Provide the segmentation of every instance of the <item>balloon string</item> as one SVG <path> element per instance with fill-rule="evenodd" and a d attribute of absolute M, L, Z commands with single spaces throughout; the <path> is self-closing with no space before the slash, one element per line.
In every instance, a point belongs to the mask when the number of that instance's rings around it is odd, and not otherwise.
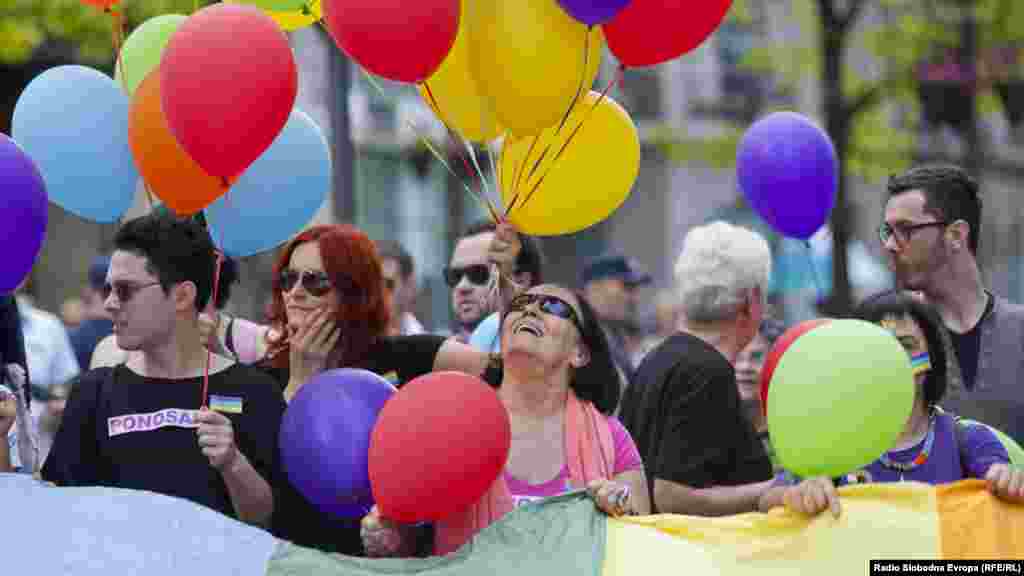
<path fill-rule="evenodd" d="M 805 254 L 807 255 L 810 272 L 815 291 L 816 301 L 819 299 L 824 297 L 824 290 L 816 269 L 813 256 L 813 249 L 809 240 L 804 240 L 803 244 L 806 249 Z"/>
<path fill-rule="evenodd" d="M 552 170 L 554 166 L 574 139 L 577 134 L 606 96 L 615 83 L 615 78 L 603 90 L 577 126 L 573 130 L 553 158 L 546 171 L 539 179 L 519 205 L 519 209 L 526 205 L 540 187 Z"/>
<path fill-rule="evenodd" d="M 220 278 L 224 257 L 223 252 L 217 251 L 217 259 L 216 261 L 211 304 L 213 309 L 216 310 L 216 304 L 219 293 Z M 210 369 L 213 353 L 211 348 L 207 346 L 207 357 L 204 372 L 201 401 L 201 409 L 207 408 L 208 404 L 207 400 L 208 394 Z"/>
<path fill-rule="evenodd" d="M 453 178 L 459 181 L 468 194 L 478 200 L 485 209 L 490 208 L 483 201 L 451 167 L 444 157 L 433 145 L 430 140 L 422 135 L 416 125 L 411 120 L 406 119 L 407 124 L 417 136 L 419 140 L 432 154 Z M 363 72 L 370 85 L 373 86 L 382 97 L 387 98 L 382 88 L 369 73 L 360 68 Z"/>
<path fill-rule="evenodd" d="M 451 140 L 458 145 L 461 137 L 450 127 L 449 123 L 445 120 L 444 115 L 427 81 L 423 81 L 423 85 L 431 104 L 438 113 L 437 115 Z M 486 186 L 484 175 L 476 159 L 475 154 L 469 141 L 462 138 L 462 143 L 472 154 L 473 163 L 476 167 L 476 173 L 483 186 Z M 499 222 L 499 218 L 496 210 L 488 197 L 485 194 L 482 199 L 485 202 L 487 210 L 495 223 Z M 467 171 L 472 173 L 473 169 L 468 158 L 469 154 L 464 153 L 460 153 L 459 156 L 462 160 Z"/>
<path fill-rule="evenodd" d="M 588 26 L 585 35 L 582 73 L 577 87 L 577 91 L 554 131 L 553 136 L 557 136 L 566 124 L 582 95 L 589 66 L 590 37 L 593 30 L 593 26 Z M 546 147 L 535 161 L 526 176 L 526 181 L 530 181 L 536 173 L 554 144 Z M 515 208 L 520 196 L 520 187 L 521 177 L 525 171 L 522 171 L 516 179 L 515 190 L 512 200 L 506 210 L 506 217 Z M 523 166 L 527 166 L 534 147 L 538 140 L 539 136 L 534 139 L 523 161 Z"/>
<path fill-rule="evenodd" d="M 513 175 L 512 188 L 513 196 L 510 203 L 506 208 L 505 213 L 506 219 L 518 200 L 522 178 L 526 171 L 525 168 L 528 164 L 531 156 L 540 138 L 540 134 L 534 136 L 525 156 L 521 162 L 515 168 Z M 505 153 L 503 148 L 503 155 Z"/>

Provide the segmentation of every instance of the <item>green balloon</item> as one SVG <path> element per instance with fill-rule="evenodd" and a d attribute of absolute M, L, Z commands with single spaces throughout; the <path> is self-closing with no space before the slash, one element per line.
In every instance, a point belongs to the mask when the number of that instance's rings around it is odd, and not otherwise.
<path fill-rule="evenodd" d="M 1014 440 L 1001 431 L 989 425 L 972 420 L 963 419 L 962 422 L 968 425 L 981 425 L 987 427 L 1000 441 L 1009 454 L 1010 463 L 1015 467 L 1019 468 L 1024 467 L 1024 449 Z"/>
<path fill-rule="evenodd" d="M 115 79 L 131 95 L 152 70 L 159 66 L 162 54 L 172 35 L 185 20 L 186 16 L 170 14 L 151 18 L 136 28 L 124 42 L 115 74 Z"/>
<path fill-rule="evenodd" d="M 279 12 L 294 12 L 301 11 L 309 0 L 232 0 L 241 4 L 246 4 L 258 7 L 266 11 Z"/>
<path fill-rule="evenodd" d="M 773 446 L 783 467 L 802 477 L 823 476 L 836 477 L 867 466 L 892 447 L 905 426 L 911 412 L 915 394 L 915 386 L 908 353 L 890 332 L 875 324 L 858 320 L 843 319 L 820 326 L 798 338 L 783 355 L 776 367 L 768 394 L 768 427 Z"/>

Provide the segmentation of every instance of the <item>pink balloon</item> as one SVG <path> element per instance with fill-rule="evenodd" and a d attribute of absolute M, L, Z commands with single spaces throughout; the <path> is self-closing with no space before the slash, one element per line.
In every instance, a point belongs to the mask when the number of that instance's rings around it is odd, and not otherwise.
<path fill-rule="evenodd" d="M 286 124 L 297 96 L 297 68 L 286 36 L 274 21 L 257 8 L 246 5 L 221 3 L 202 9 L 187 19 L 171 37 L 161 61 L 161 104 L 169 126 L 181 147 L 210 175 L 225 178 L 237 177 L 268 148 Z"/>

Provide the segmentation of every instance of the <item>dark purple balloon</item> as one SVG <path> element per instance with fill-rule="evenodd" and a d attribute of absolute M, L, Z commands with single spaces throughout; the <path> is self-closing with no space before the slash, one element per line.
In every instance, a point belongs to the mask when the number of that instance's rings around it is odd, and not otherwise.
<path fill-rule="evenodd" d="M 737 161 L 738 184 L 753 209 L 778 232 L 786 236 L 801 239 L 808 239 L 825 224 L 834 206 L 838 179 L 838 162 L 834 146 L 826 133 L 804 116 L 790 112 L 777 112 L 769 115 L 758 121 L 746 131 L 739 146 Z"/>
<path fill-rule="evenodd" d="M 631 0 L 559 0 L 560 6 L 575 19 L 589 26 L 599 25 L 610 20 L 628 5 Z"/>
<path fill-rule="evenodd" d="M 378 415 L 386 402 L 395 392 L 395 388 L 384 378 L 366 370 L 345 368 L 323 372 L 307 382 L 293 398 L 284 415 L 279 440 L 283 467 L 292 485 L 322 512 L 345 518 L 359 518 L 366 515 L 374 504 L 368 472 L 368 457 L 371 434 Z"/>
<path fill-rule="evenodd" d="M 12 293 L 31 270 L 45 239 L 48 217 L 48 200 L 44 181 L 34 162 L 15 142 L 5 135 L 0 134 L 0 191 L 3 199 L 0 203 L 0 243 L 4 248 L 3 257 L 0 261 L 0 294 Z"/>

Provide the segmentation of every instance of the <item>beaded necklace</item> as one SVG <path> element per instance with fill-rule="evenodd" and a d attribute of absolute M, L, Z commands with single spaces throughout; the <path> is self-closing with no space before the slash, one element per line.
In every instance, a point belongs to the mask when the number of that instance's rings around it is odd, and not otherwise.
<path fill-rule="evenodd" d="M 910 471 L 924 464 L 928 459 L 934 444 L 935 436 L 935 417 L 933 413 L 929 420 L 929 428 L 920 452 L 909 462 L 898 462 L 894 461 L 889 457 L 888 453 L 884 453 L 879 459 L 880 464 L 884 467 L 892 470 L 896 470 L 900 472 L 900 480 L 903 481 L 904 473 Z"/>

